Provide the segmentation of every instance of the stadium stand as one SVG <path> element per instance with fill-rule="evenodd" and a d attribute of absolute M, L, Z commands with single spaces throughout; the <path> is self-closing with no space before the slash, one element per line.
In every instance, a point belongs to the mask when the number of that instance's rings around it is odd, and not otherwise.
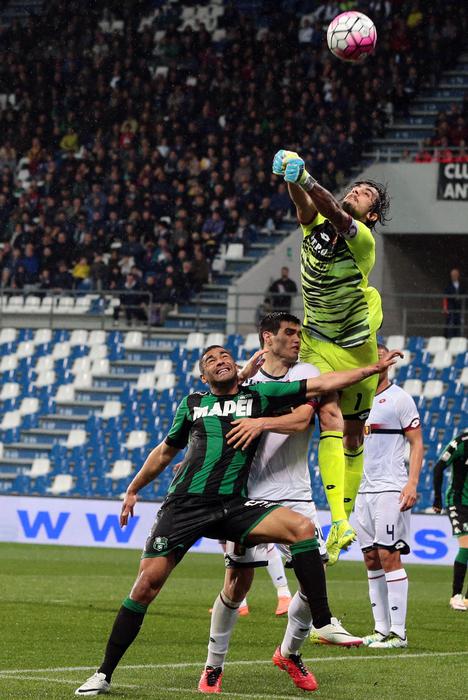
<path fill-rule="evenodd" d="M 466 57 L 453 70 L 467 25 L 467 6 L 448 0 L 433 0 L 427 23 L 424 4 L 362 1 L 359 9 L 370 12 L 382 30 L 371 74 L 361 65 L 360 81 L 344 63 L 338 72 L 323 45 L 323 28 L 338 10 L 335 2 L 245 0 L 198 2 L 131 0 L 118 4 L 107 1 L 17 0 L 1 8 L 0 21 L 0 325 L 0 492 L 18 494 L 113 497 L 122 493 L 131 473 L 140 466 L 149 446 L 163 438 L 181 395 L 201 387 L 197 363 L 202 346 L 225 342 L 240 361 L 257 347 L 257 334 L 224 336 L 228 285 L 294 228 L 285 186 L 270 174 L 271 153 L 284 144 L 305 154 L 315 175 L 332 191 L 342 186 L 372 149 L 391 147 L 398 158 L 404 145 L 411 155 L 432 133 L 439 108 L 436 139 L 447 136 L 445 121 L 450 125 L 449 145 L 465 141 L 466 97 Z M 441 445 L 457 431 L 466 408 L 467 339 L 423 338 L 388 338 L 389 345 L 406 348 L 394 377 L 418 399 L 427 450 L 418 508 L 430 503 L 430 468 Z M 183 338 L 144 335 L 141 331 L 80 329 L 80 318 L 116 320 L 123 316 L 128 323 L 147 323 L 184 331 Z M 62 318 L 76 317 L 75 330 L 13 328 L 17 319 L 34 318 L 45 325 L 52 313 L 58 327 Z M 170 469 L 141 494 L 147 498 L 162 498 L 172 477 Z M 319 482 L 315 442 L 308 455 L 315 487 Z"/>
<path fill-rule="evenodd" d="M 373 57 L 372 80 L 365 65 L 357 82 L 352 67 L 341 66 L 338 74 L 323 46 L 323 28 L 338 9 L 334 2 L 236 0 L 193 3 L 129 0 L 119 5 L 101 0 L 95 2 L 18 0 L 4 9 L 1 40 L 9 59 L 0 62 L 0 166 L 3 174 L 0 198 L 1 286 L 13 289 L 13 295 L 0 295 L 3 314 L 68 314 L 98 316 L 177 327 L 224 330 L 227 289 L 231 281 L 249 267 L 293 227 L 284 185 L 270 174 L 271 154 L 280 143 L 305 153 L 315 174 L 329 190 L 342 186 L 358 163 L 369 139 L 395 139 L 401 144 L 426 132 L 436 104 L 461 98 L 467 84 L 463 73 L 448 73 L 436 84 L 447 63 L 453 63 L 466 25 L 467 7 L 445 0 L 432 1 L 428 31 L 424 8 L 403 1 L 389 11 L 389 3 L 363 0 L 359 9 L 370 12 L 382 29 L 378 53 Z M 394 120 L 411 106 L 409 126 Z M 102 297 L 95 293 L 104 289 L 113 293 Z M 17 20 L 29 14 L 25 27 Z"/>
<path fill-rule="evenodd" d="M 183 341 L 145 338 L 135 330 L 125 334 L 115 331 L 93 336 L 100 344 L 90 344 L 86 331 L 35 331 L 2 329 L 0 336 L 2 360 L 9 359 L 1 373 L 0 407 L 3 418 L 0 427 L 0 492 L 9 494 L 56 495 L 105 498 L 119 496 L 125 489 L 130 475 L 141 466 L 149 447 L 156 444 L 164 437 L 178 402 L 186 393 L 204 388 L 194 367 L 203 347 L 212 342 L 225 342 L 239 360 L 245 359 L 258 345 L 257 337 L 207 335 L 193 332 Z M 418 509 L 423 509 L 431 504 L 432 475 L 431 469 L 442 446 L 458 432 L 468 408 L 466 393 L 468 356 L 466 339 L 427 338 L 411 337 L 404 342 L 405 358 L 396 368 L 393 376 L 416 400 L 421 414 L 426 452 L 424 468 L 420 483 Z M 326 506 L 316 460 L 317 447 L 315 439 L 310 446 L 309 463 L 318 506 Z M 148 499 L 162 498 L 173 475 L 170 467 L 155 482 L 142 491 L 142 497 Z M 93 373 L 91 355 L 96 348 L 106 355 L 106 373 Z M 17 353 L 24 343 L 34 343 L 34 353 L 19 359 Z M 448 365 L 433 364 L 441 352 L 451 357 Z M 64 356 L 63 347 L 70 351 Z"/>

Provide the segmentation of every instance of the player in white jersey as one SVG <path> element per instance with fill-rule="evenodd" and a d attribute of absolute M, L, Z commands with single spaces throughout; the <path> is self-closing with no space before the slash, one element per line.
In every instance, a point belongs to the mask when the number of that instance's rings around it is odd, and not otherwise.
<path fill-rule="evenodd" d="M 241 419 L 233 422 L 234 427 L 227 439 L 233 445 L 246 447 L 252 441 L 261 437 L 252 465 L 248 485 L 248 495 L 253 498 L 279 502 L 307 516 L 314 522 L 319 538 L 321 531 L 311 493 L 311 485 L 307 457 L 314 417 L 317 410 L 323 430 L 334 419 L 335 401 L 325 396 L 320 403 L 313 401 L 299 407 L 284 415 L 266 419 Z M 214 603 L 211 622 L 207 661 L 198 686 L 201 692 L 210 693 L 221 692 L 219 682 L 233 629 L 238 615 L 238 607 L 250 588 L 253 579 L 255 567 L 268 565 L 267 545 L 246 548 L 228 541 L 226 551 L 226 575 L 223 589 Z M 260 331 L 261 346 L 266 350 L 263 366 L 249 382 L 270 381 L 288 381 L 318 376 L 320 372 L 310 364 L 297 362 L 300 348 L 300 320 L 286 313 L 272 313 L 261 320 Z M 292 599 L 288 612 L 288 624 L 282 644 L 275 651 L 273 662 L 280 668 L 288 672 L 296 686 L 305 690 L 315 690 L 317 686 L 314 678 L 301 661 L 300 648 L 312 629 L 311 610 L 305 597 L 298 591 Z M 349 634 L 336 619 L 328 618 L 314 620 L 313 641 L 344 646 L 359 646 L 362 640 Z M 281 551 L 290 559 L 290 548 L 281 546 Z M 326 558 L 326 547 L 321 537 L 321 552 Z"/>
<path fill-rule="evenodd" d="M 368 575 L 369 594 L 374 620 L 374 633 L 363 638 L 364 643 L 371 648 L 400 648 L 408 646 L 406 634 L 406 618 L 408 587 L 408 579 L 401 561 L 401 554 L 408 554 L 410 550 L 410 510 L 416 501 L 416 491 L 423 458 L 423 442 L 418 411 L 413 398 L 401 388 L 391 383 L 386 370 L 380 375 L 377 390 L 365 429 L 364 456 L 364 471 L 355 506 L 358 540 L 363 553 Z M 405 441 L 410 444 L 409 473 L 405 464 Z M 380 343 L 378 349 L 379 359 L 387 349 Z"/>

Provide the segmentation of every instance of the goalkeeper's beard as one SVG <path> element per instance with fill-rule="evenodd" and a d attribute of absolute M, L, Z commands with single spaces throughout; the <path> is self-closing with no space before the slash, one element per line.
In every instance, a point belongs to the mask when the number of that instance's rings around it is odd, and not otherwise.
<path fill-rule="evenodd" d="M 343 210 L 354 218 L 359 220 L 360 216 L 353 206 L 349 201 L 343 201 L 341 205 Z"/>

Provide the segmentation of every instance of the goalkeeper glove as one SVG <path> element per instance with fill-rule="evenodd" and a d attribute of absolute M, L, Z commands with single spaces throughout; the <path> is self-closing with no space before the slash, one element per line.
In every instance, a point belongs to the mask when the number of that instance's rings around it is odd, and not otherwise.
<path fill-rule="evenodd" d="M 303 158 L 298 157 L 287 160 L 284 176 L 285 181 L 298 184 L 306 191 L 310 191 L 316 183 L 316 181 L 308 172 L 305 168 L 305 164 Z"/>
<path fill-rule="evenodd" d="M 274 174 L 280 175 L 284 175 L 287 162 L 293 159 L 299 158 L 298 153 L 281 149 L 274 155 L 272 170 Z"/>

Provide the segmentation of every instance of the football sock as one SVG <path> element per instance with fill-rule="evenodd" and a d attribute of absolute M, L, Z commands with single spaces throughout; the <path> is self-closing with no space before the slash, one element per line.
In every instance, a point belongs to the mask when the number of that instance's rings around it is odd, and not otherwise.
<path fill-rule="evenodd" d="M 395 633 L 402 638 L 406 638 L 406 627 L 405 625 L 406 619 L 408 588 L 408 580 L 405 569 L 402 568 L 398 570 L 386 573 L 385 578 L 387 583 L 388 595 L 388 601 L 391 625 L 390 631 Z"/>
<path fill-rule="evenodd" d="M 218 596 L 215 602 L 212 610 L 208 651 L 206 666 L 223 667 L 225 658 L 227 653 L 232 632 L 238 617 L 238 609 L 241 603 L 230 600 L 223 591 Z"/>
<path fill-rule="evenodd" d="M 309 634 L 312 623 L 311 611 L 306 597 L 298 591 L 292 598 L 288 611 L 288 622 L 284 637 L 281 646 L 281 654 L 286 657 L 292 654 L 298 654 L 303 643 Z"/>
<path fill-rule="evenodd" d="M 332 521 L 342 520 L 347 518 L 343 503 L 344 490 L 345 460 L 343 446 L 343 433 L 340 431 L 321 431 L 318 451 L 318 460 L 320 472 L 327 500 L 330 508 Z"/>
<path fill-rule="evenodd" d="M 303 593 L 307 598 L 311 613 L 313 623 L 315 627 L 322 627 L 331 622 L 331 614 L 328 603 L 325 574 L 323 563 L 319 550 L 319 544 L 317 539 L 313 538 L 293 544 L 290 547 L 292 558 L 292 565 L 301 587 Z"/>
<path fill-rule="evenodd" d="M 361 482 L 364 463 L 364 446 L 362 445 L 356 450 L 345 448 L 344 451 L 345 466 L 344 483 L 344 506 L 348 520 L 353 510 L 356 497 Z"/>
<path fill-rule="evenodd" d="M 374 629 L 385 636 L 390 632 L 390 614 L 388 600 L 387 583 L 384 570 L 380 570 L 368 571 L 368 581 L 369 595 L 374 621 Z"/>
<path fill-rule="evenodd" d="M 456 595 L 462 593 L 466 571 L 468 560 L 468 548 L 460 548 L 458 552 L 454 562 L 453 573 L 453 584 L 452 595 Z"/>
<path fill-rule="evenodd" d="M 98 670 L 106 675 L 107 682 L 110 682 L 113 673 L 120 660 L 128 648 L 135 639 L 139 632 L 148 606 L 139 603 L 126 597 L 117 615 L 106 647 L 104 660 Z"/>
<path fill-rule="evenodd" d="M 277 588 L 278 596 L 291 596 L 288 586 L 288 584 L 281 555 L 277 547 L 274 545 L 268 552 L 268 563 L 267 570 L 274 586 Z"/>

